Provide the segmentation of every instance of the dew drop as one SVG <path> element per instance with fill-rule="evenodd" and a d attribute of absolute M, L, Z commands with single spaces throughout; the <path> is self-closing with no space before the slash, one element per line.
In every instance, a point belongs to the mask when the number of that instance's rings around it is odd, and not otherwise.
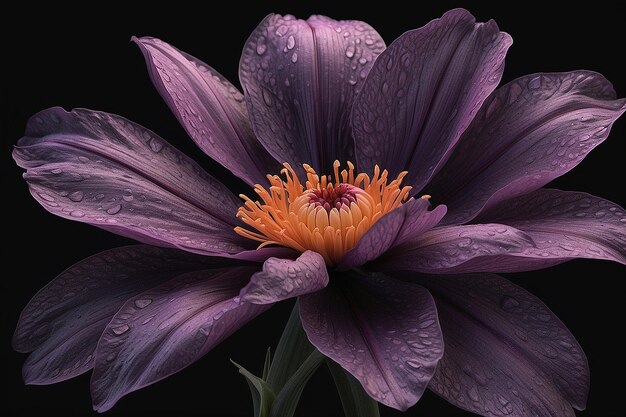
<path fill-rule="evenodd" d="M 121 211 L 122 206 L 119 204 L 118 204 L 111 207 L 106 210 L 107 214 L 112 215 L 114 215 Z"/>
<path fill-rule="evenodd" d="M 281 25 L 276 29 L 275 34 L 280 37 L 285 35 L 287 32 L 288 31 L 288 27 L 285 25 Z"/>
<path fill-rule="evenodd" d="M 119 336 L 125 333 L 129 330 L 129 326 L 125 324 L 114 328 L 112 328 L 112 330 L 114 334 Z"/>
<path fill-rule="evenodd" d="M 349 45 L 346 49 L 345 53 L 346 57 L 350 58 L 354 57 L 355 53 L 356 50 L 354 45 Z"/>
<path fill-rule="evenodd" d="M 124 201 L 130 202 L 131 201 L 134 199 L 133 193 L 131 189 L 128 188 L 124 190 L 124 193 L 122 197 Z"/>
<path fill-rule="evenodd" d="M 467 390 L 467 394 L 470 399 L 475 402 L 479 402 L 480 400 L 476 387 L 471 387 L 471 388 Z"/>
<path fill-rule="evenodd" d="M 148 143 L 148 144 L 150 148 L 153 152 L 157 153 L 161 151 L 163 147 L 163 143 L 158 140 L 151 138 Z"/>
<path fill-rule="evenodd" d="M 136 299 L 134 303 L 137 308 L 142 309 L 146 307 L 152 303 L 152 299 Z"/>
<path fill-rule="evenodd" d="M 290 35 L 287 40 L 286 45 L 287 49 L 290 50 L 294 48 L 295 46 L 295 37 L 294 39 L 293 35 Z"/>
<path fill-rule="evenodd" d="M 419 362 L 415 360 L 407 360 L 406 363 L 409 366 L 414 369 L 420 369 L 422 366 L 423 365 Z"/>
<path fill-rule="evenodd" d="M 535 90 L 541 87 L 541 76 L 537 76 L 533 78 L 528 82 L 528 88 Z"/>
<path fill-rule="evenodd" d="M 70 212 L 70 216 L 78 218 L 84 217 L 85 215 L 85 213 L 83 211 L 79 210 L 74 210 Z"/>
<path fill-rule="evenodd" d="M 39 196 L 44 200 L 50 202 L 54 202 L 55 200 L 55 198 L 47 194 L 43 193 L 38 193 Z"/>
<path fill-rule="evenodd" d="M 256 48 L 256 52 L 258 55 L 262 55 L 266 52 L 267 48 L 265 43 L 265 39 L 264 37 L 260 37 L 257 42 Z"/>
<path fill-rule="evenodd" d="M 72 192 L 68 197 L 71 201 L 75 202 L 79 202 L 83 200 L 83 192 L 79 190 L 79 191 Z"/>

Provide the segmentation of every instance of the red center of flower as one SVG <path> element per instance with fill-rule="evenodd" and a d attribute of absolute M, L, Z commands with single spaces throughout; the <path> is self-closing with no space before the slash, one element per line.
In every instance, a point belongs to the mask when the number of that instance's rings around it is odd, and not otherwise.
<path fill-rule="evenodd" d="M 312 206 L 324 208 L 327 212 L 330 212 L 332 208 L 340 209 L 343 207 L 349 208 L 351 204 L 357 202 L 357 195 L 364 193 L 362 189 L 350 184 L 342 183 L 332 188 L 328 188 L 308 190 L 309 202 Z"/>
<path fill-rule="evenodd" d="M 272 244 L 287 246 L 299 251 L 312 250 L 322 255 L 328 265 L 337 264 L 345 253 L 352 248 L 369 228 L 387 213 L 397 208 L 407 199 L 411 187 L 401 185 L 402 179 L 406 176 L 406 172 L 400 173 L 397 178 L 389 180 L 387 171 L 376 166 L 371 176 L 364 173 L 356 173 L 354 165 L 348 162 L 348 169 L 340 170 L 340 162 L 334 161 L 334 175 L 318 175 L 313 168 L 305 164 L 306 180 L 302 185 L 296 173 L 289 164 L 285 163 L 282 171 L 283 177 L 276 175 L 267 175 L 271 186 L 267 189 L 260 185 L 254 187 L 261 201 L 254 201 L 243 195 L 244 203 L 236 215 L 250 228 L 236 227 L 235 231 L 242 236 L 261 242 L 260 247 Z"/>

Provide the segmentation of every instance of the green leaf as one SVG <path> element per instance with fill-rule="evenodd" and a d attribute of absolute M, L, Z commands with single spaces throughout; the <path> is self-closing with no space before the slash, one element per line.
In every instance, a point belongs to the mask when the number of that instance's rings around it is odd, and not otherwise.
<path fill-rule="evenodd" d="M 326 362 L 333 378 L 343 406 L 345 417 L 380 417 L 378 403 L 369 396 L 363 389 L 360 383 L 350 374 L 332 360 L 327 359 Z"/>
<path fill-rule="evenodd" d="M 260 417 L 261 401 L 261 396 L 254 385 L 253 385 L 251 381 L 246 378 L 246 381 L 249 387 L 251 393 L 253 404 L 254 417 Z"/>
<path fill-rule="evenodd" d="M 253 401 L 254 413 L 254 417 L 267 417 L 269 413 L 275 398 L 275 394 L 269 386 L 263 379 L 259 378 L 231 359 L 231 362 L 237 367 L 239 371 L 245 378 L 250 388 Z"/>
<path fill-rule="evenodd" d="M 311 377 L 319 367 L 325 357 L 319 351 L 314 350 L 285 384 L 276 397 L 271 407 L 269 417 L 291 417 L 293 416 L 302 393 L 307 383 Z"/>
<path fill-rule="evenodd" d="M 263 381 L 267 381 L 268 376 L 271 364 L 271 348 L 268 347 L 266 354 L 263 371 L 262 376 Z"/>
<path fill-rule="evenodd" d="M 310 343 L 302 327 L 300 320 L 298 303 L 296 302 L 277 347 L 266 380 L 270 387 L 277 393 L 281 391 L 285 384 L 293 374 L 297 371 L 300 366 L 315 349 Z"/>
<path fill-rule="evenodd" d="M 241 366 L 233 362 L 245 378 L 250 388 L 254 409 L 254 417 L 291 417 L 294 413 L 301 395 L 309 379 L 322 362 L 324 356 L 315 349 L 309 342 L 300 322 L 298 302 L 296 302 L 282 334 L 273 358 L 269 349 L 267 350 L 261 379 L 254 375 Z"/>

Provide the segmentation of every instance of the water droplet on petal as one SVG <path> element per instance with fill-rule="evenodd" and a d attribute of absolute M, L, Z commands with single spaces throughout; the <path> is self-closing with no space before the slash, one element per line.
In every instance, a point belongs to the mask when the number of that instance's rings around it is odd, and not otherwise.
<path fill-rule="evenodd" d="M 295 46 L 295 39 L 293 35 L 290 35 L 287 40 L 286 45 L 287 49 L 290 50 L 294 48 Z"/>
<path fill-rule="evenodd" d="M 150 148 L 153 152 L 157 153 L 161 151 L 163 147 L 163 143 L 160 141 L 154 138 L 151 138 L 148 143 Z"/>
<path fill-rule="evenodd" d="M 260 37 L 257 42 L 256 48 L 256 52 L 258 55 L 262 55 L 266 52 L 267 48 L 266 44 L 265 43 L 265 39 L 264 37 Z"/>
<path fill-rule="evenodd" d="M 43 193 L 38 193 L 39 196 L 44 200 L 50 202 L 54 202 L 55 200 L 55 198 L 47 194 Z"/>
<path fill-rule="evenodd" d="M 131 189 L 128 188 L 124 190 L 124 193 L 122 197 L 124 201 L 130 202 L 131 201 L 134 199 L 133 193 Z"/>
<path fill-rule="evenodd" d="M 146 307 L 152 303 L 152 299 L 136 299 L 134 303 L 137 308 L 142 309 Z"/>
<path fill-rule="evenodd" d="M 471 387 L 471 388 L 467 390 L 467 394 L 470 399 L 475 402 L 479 402 L 480 400 L 476 387 Z"/>
<path fill-rule="evenodd" d="M 107 209 L 106 212 L 110 215 L 114 215 L 121 211 L 122 206 L 119 204 L 117 204 Z"/>
<path fill-rule="evenodd" d="M 345 53 L 346 57 L 350 58 L 354 57 L 356 50 L 355 46 L 353 45 L 349 45 L 346 50 Z"/>
<path fill-rule="evenodd" d="M 537 88 L 541 87 L 541 76 L 537 76 L 533 78 L 528 82 L 528 88 L 533 89 L 531 90 L 539 89 Z"/>
<path fill-rule="evenodd" d="M 421 368 L 422 366 L 423 365 L 419 362 L 414 360 L 408 360 L 407 359 L 406 364 L 412 368 L 417 369 Z"/>
<path fill-rule="evenodd" d="M 71 201 L 75 202 L 79 202 L 83 200 L 83 193 L 81 190 L 73 192 L 68 196 Z"/>
<path fill-rule="evenodd" d="M 85 215 L 85 213 L 83 211 L 79 210 L 74 210 L 70 212 L 70 216 L 78 218 L 84 217 Z"/>
<path fill-rule="evenodd" d="M 125 324 L 117 327 L 111 329 L 115 335 L 121 335 L 125 333 L 129 330 L 129 326 Z"/>
<path fill-rule="evenodd" d="M 288 27 L 285 25 L 281 25 L 276 29 L 275 34 L 280 37 L 285 35 L 287 32 L 288 31 Z"/>

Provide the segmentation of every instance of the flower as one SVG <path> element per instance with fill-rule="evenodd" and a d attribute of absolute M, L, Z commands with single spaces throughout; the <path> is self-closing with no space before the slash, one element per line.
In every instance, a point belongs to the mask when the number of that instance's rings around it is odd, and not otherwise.
<path fill-rule="evenodd" d="M 93 407 L 104 412 L 123 396 L 183 369 L 253 318 L 281 300 L 299 296 L 300 318 L 311 344 L 357 378 L 368 394 L 378 401 L 403 411 L 418 401 L 426 386 L 459 407 L 484 415 L 569 415 L 586 405 L 589 373 L 584 353 L 566 327 L 535 297 L 493 273 L 523 271 L 551 266 L 578 257 L 626 262 L 626 213 L 618 205 L 588 194 L 541 188 L 571 169 L 608 136 L 611 125 L 626 109 L 626 100 L 616 100 L 612 87 L 600 74 L 584 71 L 524 76 L 496 89 L 511 39 L 492 22 L 478 24 L 467 11 L 456 9 L 416 30 L 405 33 L 386 49 L 380 36 L 366 23 L 314 16 L 305 21 L 270 14 L 247 40 L 239 68 L 244 95 L 207 65 L 155 38 L 137 39 L 156 87 L 189 134 L 205 152 L 251 186 L 260 197 L 239 200 L 228 189 L 155 134 L 119 116 L 87 110 L 48 109 L 32 117 L 13 154 L 36 200 L 54 214 L 94 225 L 148 244 L 114 249 L 89 258 L 69 268 L 36 295 L 23 312 L 15 334 L 14 348 L 31 353 L 23 369 L 26 382 L 40 384 L 62 381 L 92 369 Z"/>

